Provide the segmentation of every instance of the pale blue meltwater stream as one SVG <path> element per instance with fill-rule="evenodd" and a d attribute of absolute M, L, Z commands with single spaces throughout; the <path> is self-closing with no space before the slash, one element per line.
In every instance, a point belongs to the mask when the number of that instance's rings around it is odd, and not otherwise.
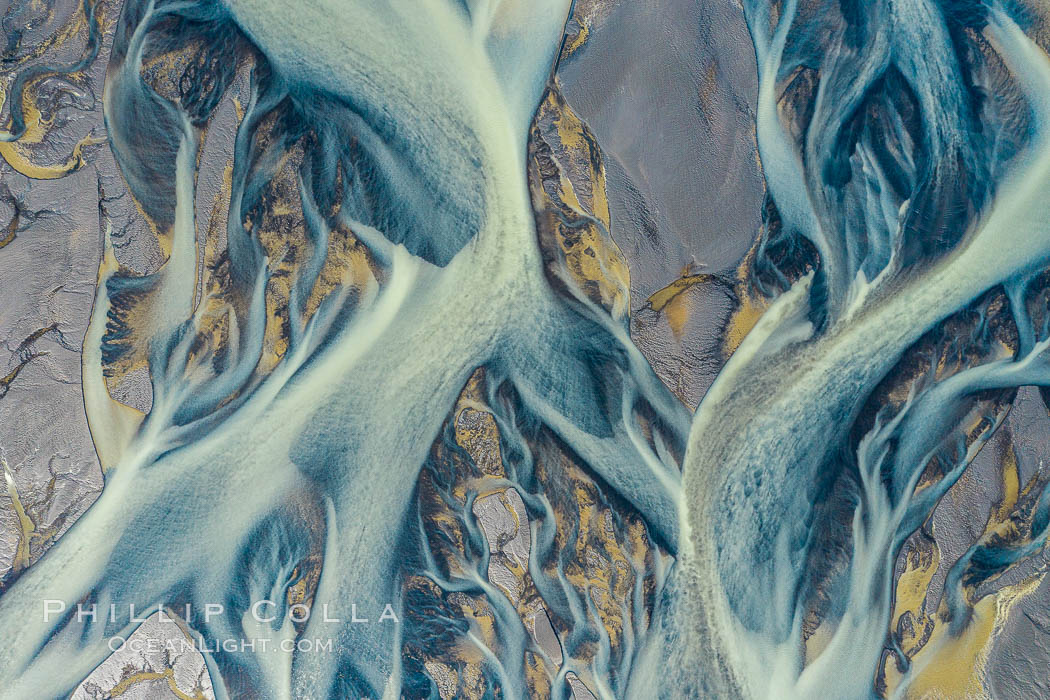
<path fill-rule="evenodd" d="M 303 631 L 282 620 L 264 624 L 247 614 L 252 600 L 284 600 L 293 567 L 313 545 L 288 512 L 305 501 L 321 514 L 322 567 L 312 608 L 363 600 L 402 615 L 399 545 L 413 523 L 417 479 L 450 411 L 474 370 L 483 366 L 490 387 L 511 387 L 516 409 L 498 415 L 502 439 L 527 454 L 526 425 L 543 425 L 644 519 L 650 537 L 676 560 L 658 586 L 653 620 L 635 626 L 632 652 L 615 669 L 600 649 L 584 670 L 597 697 L 869 698 L 886 641 L 894 561 L 903 541 L 925 519 L 971 455 L 931 490 L 914 493 L 919 475 L 963 404 L 979 391 L 1050 382 L 1046 336 L 1023 310 L 1013 313 L 1021 340 L 1016 352 L 915 390 L 895 415 L 882 416 L 854 445 L 847 439 L 867 399 L 910 347 L 932 328 L 998 284 L 1019 295 L 1050 257 L 1050 60 L 1004 8 L 986 6 L 978 32 L 1028 107 L 1025 137 L 1007 156 L 993 146 L 996 114 L 971 105 L 964 75 L 943 4 L 928 0 L 877 0 L 856 4 L 845 22 L 868 27 L 829 52 L 803 33 L 822 3 L 743 1 L 759 67 L 756 143 L 781 228 L 820 261 L 799 275 L 783 275 L 774 301 L 725 366 L 693 416 L 660 382 L 621 324 L 587 299 L 555 287 L 544 273 L 527 174 L 529 129 L 559 54 L 571 0 L 230 1 L 224 4 L 129 0 L 123 10 L 107 75 L 105 107 L 111 146 L 131 190 L 156 201 L 172 244 L 166 264 L 145 279 L 123 275 L 108 239 L 83 359 L 85 407 L 107 481 L 101 497 L 64 537 L 0 597 L 0 697 L 65 697 L 109 655 L 108 639 L 135 629 L 128 607 L 224 602 L 226 616 L 185 620 L 204 640 L 267 635 L 335 638 L 333 653 L 214 653 L 206 657 L 217 697 L 288 698 L 401 697 L 404 679 L 399 625 L 332 623 L 313 615 Z M 208 309 L 208 293 L 198 300 L 197 156 L 203 132 L 181 108 L 150 91 L 140 72 L 151 31 L 172 17 L 192 20 L 199 32 L 239 30 L 259 53 L 233 150 L 231 201 L 226 233 L 231 284 L 239 295 L 222 361 L 200 362 L 192 340 Z M 289 301 L 288 349 L 273 371 L 257 376 L 267 318 L 265 294 L 276 266 L 243 223 L 281 154 L 259 137 L 266 114 L 288 98 L 322 145 L 298 182 L 304 217 L 315 253 L 297 270 Z M 815 485 L 847 449 L 858 479 L 849 560 L 842 571 L 830 640 L 808 661 L 801 639 L 810 548 L 826 521 L 813 517 Z M 145 416 L 111 399 L 103 375 L 125 300 L 146 289 L 159 302 L 133 321 L 147 344 L 154 403 Z M 499 612 L 501 644 L 482 658 L 484 677 L 508 699 L 528 695 L 523 660 L 530 633 L 477 569 L 471 582 Z M 352 230 L 380 271 L 367 284 L 330 293 L 308 320 L 304 310 L 336 223 Z M 882 140 L 897 138 L 891 156 L 873 132 L 841 133 L 889 74 L 909 91 L 917 118 L 886 97 Z M 779 102 L 789 76 L 816 65 L 821 74 L 805 139 L 788 129 Z M 42 618 L 42 600 L 118 604 L 115 619 Z M 592 612 L 571 599 L 543 596 L 561 617 L 585 625 Z M 334 163 L 355 158 L 360 187 L 336 187 Z M 555 545 L 533 524 L 532 558 Z M 1045 539 L 1046 499 L 1041 498 L 1031 537 Z M 640 404 L 660 424 L 660 436 L 638 423 Z M 343 198 L 334 220 L 320 211 L 337 190 Z M 532 568 L 539 591 L 552 590 L 548 571 Z M 433 581 L 447 575 L 428 560 Z"/>

